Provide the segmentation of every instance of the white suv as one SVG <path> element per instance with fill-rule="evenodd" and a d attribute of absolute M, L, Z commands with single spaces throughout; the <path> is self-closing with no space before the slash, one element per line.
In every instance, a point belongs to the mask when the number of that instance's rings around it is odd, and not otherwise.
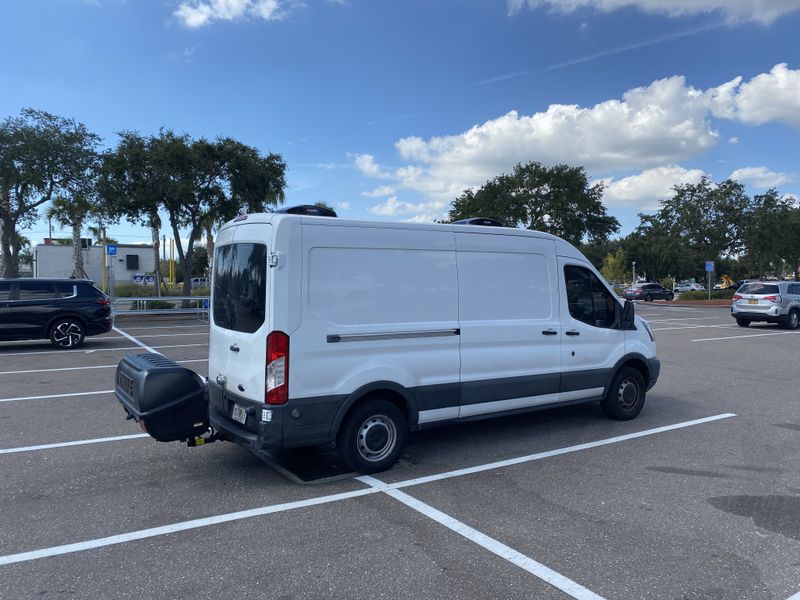
<path fill-rule="evenodd" d="M 746 327 L 753 321 L 761 321 L 781 324 L 789 329 L 796 329 L 800 323 L 800 283 L 776 281 L 751 282 L 744 285 L 734 294 L 731 307 L 731 313 L 739 326 Z"/>

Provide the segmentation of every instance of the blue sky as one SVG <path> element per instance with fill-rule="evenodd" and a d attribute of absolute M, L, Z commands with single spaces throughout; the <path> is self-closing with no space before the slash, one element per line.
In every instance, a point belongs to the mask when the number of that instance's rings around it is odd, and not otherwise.
<path fill-rule="evenodd" d="M 287 204 L 327 201 L 345 217 L 393 220 L 430 220 L 446 213 L 450 201 L 466 189 L 530 160 L 584 165 L 592 178 L 607 182 L 605 204 L 627 233 L 638 223 L 636 213 L 653 208 L 675 183 L 695 181 L 704 173 L 719 181 L 734 174 L 755 194 L 770 186 L 800 196 L 800 43 L 800 2 L 794 0 L 427 0 L 75 0 L 32 0 L 0 4 L 0 21 L 6 25 L 0 41 L 0 118 L 30 106 L 78 119 L 113 145 L 116 131 L 129 128 L 152 134 L 162 125 L 199 137 L 232 136 L 266 151 L 282 154 L 288 165 Z M 148 233 L 122 223 L 109 229 L 122 242 L 148 241 Z M 42 222 L 26 233 L 35 241 L 47 235 Z"/>

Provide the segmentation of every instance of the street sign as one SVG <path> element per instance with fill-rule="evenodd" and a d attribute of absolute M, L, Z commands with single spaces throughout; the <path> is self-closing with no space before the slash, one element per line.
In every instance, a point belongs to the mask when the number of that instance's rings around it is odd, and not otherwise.
<path fill-rule="evenodd" d="M 715 268 L 714 261 L 706 261 L 705 264 L 705 271 L 709 273 L 714 272 Z"/>
<path fill-rule="evenodd" d="M 117 246 L 113 244 L 110 244 L 106 245 L 106 255 L 111 256 L 113 256 L 117 254 Z"/>

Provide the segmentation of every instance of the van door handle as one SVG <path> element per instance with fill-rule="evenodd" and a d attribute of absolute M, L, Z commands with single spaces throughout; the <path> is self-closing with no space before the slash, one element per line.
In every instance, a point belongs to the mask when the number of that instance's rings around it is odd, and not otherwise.
<path fill-rule="evenodd" d="M 579 336 L 580 334 L 580 332 L 576 330 L 568 330 L 570 331 L 566 331 L 566 335 L 569 336 Z"/>
<path fill-rule="evenodd" d="M 543 333 L 541 334 L 550 336 L 557 335 L 558 332 L 554 329 L 548 329 L 541 332 Z"/>
<path fill-rule="evenodd" d="M 234 343 L 235 344 L 230 345 L 229 349 L 234 352 L 239 352 L 240 350 L 239 346 L 238 345 Z"/>

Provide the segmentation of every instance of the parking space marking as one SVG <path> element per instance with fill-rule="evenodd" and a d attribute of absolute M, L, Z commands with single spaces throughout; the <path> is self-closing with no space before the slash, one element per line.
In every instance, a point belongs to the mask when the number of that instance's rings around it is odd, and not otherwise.
<path fill-rule="evenodd" d="M 120 441 L 133 439 L 146 438 L 150 436 L 147 434 L 144 433 L 140 434 L 134 434 L 110 437 L 98 438 L 65 442 L 47 444 L 32 446 L 0 449 L 0 455 L 52 449 L 75 446 L 96 444 L 115 441 Z"/>
<path fill-rule="evenodd" d="M 602 597 L 572 580 L 495 539 L 446 514 L 431 506 L 371 476 L 361 476 L 356 479 L 380 491 L 487 550 L 499 557 L 508 561 L 567 594 L 578 600 L 602 600 Z"/>
<path fill-rule="evenodd" d="M 151 347 L 145 344 L 136 338 L 128 334 L 115 326 L 112 329 L 134 343 L 139 346 L 151 353 L 154 353 L 161 354 L 155 350 Z"/>
<path fill-rule="evenodd" d="M 176 337 L 195 336 L 199 336 L 203 335 L 208 336 L 210 332 L 204 331 L 205 332 L 191 333 L 185 333 L 163 334 L 153 334 L 139 335 L 139 337 L 144 338 L 160 338 L 167 337 L 171 338 Z M 114 330 L 122 332 L 115 327 Z"/>
<path fill-rule="evenodd" d="M 114 364 L 110 365 L 99 365 L 75 367 L 27 370 L 5 371 L 0 371 L 0 375 L 8 375 L 55 372 L 63 371 L 84 370 L 95 369 L 116 368 L 118 364 Z M 177 363 L 184 363 L 207 362 L 209 359 L 192 359 L 188 360 L 173 361 Z"/>
<path fill-rule="evenodd" d="M 789 600 L 800 600 L 800 592 L 799 592 L 786 599 Z"/>
<path fill-rule="evenodd" d="M 428 476 L 421 477 L 390 485 L 397 488 L 408 487 L 460 476 L 477 473 L 534 461 L 602 446 L 608 445 L 670 431 L 734 417 L 736 413 L 725 413 L 717 415 L 678 423 L 614 437 L 533 454 L 476 466 L 459 469 Z"/>
<path fill-rule="evenodd" d="M 6 402 L 21 401 L 45 399 L 61 398 L 70 397 L 96 395 L 113 393 L 114 390 L 104 390 L 102 391 L 97 391 L 83 392 L 35 396 L 6 398 L 0 398 L 0 403 Z"/>
<path fill-rule="evenodd" d="M 82 551 L 192 529 L 310 506 L 328 503 L 382 491 L 375 488 L 368 488 L 360 490 L 305 500 L 274 505 L 175 523 L 168 525 L 125 533 L 92 540 L 3 556 L 0 556 L 0 566 Z M 385 485 L 393 489 L 397 489 L 485 471 L 579 451 L 715 421 L 736 416 L 733 412 L 717 415 L 650 429 L 638 432 L 525 456 L 394 483 Z"/>
<path fill-rule="evenodd" d="M 708 328 L 724 328 L 739 327 L 735 323 L 733 324 L 722 324 L 714 325 L 710 324 L 704 325 L 684 325 L 671 327 L 667 327 L 653 328 L 653 331 L 662 331 L 683 330 L 687 329 Z"/>
<path fill-rule="evenodd" d="M 200 328 L 209 329 L 209 324 L 198 324 L 196 325 L 181 325 L 159 326 L 155 326 L 125 327 L 126 331 L 139 330 L 151 330 L 164 329 L 187 328 Z"/>
<path fill-rule="evenodd" d="M 4 556 L 0 556 L 0 566 L 7 565 L 93 549 L 138 540 L 245 519 L 330 503 L 352 498 L 374 494 L 380 491 L 374 488 L 366 488 L 342 493 L 240 511 L 185 521 L 157 527 L 120 534 L 92 540 Z"/>
<path fill-rule="evenodd" d="M 0 358 L 8 356 L 25 356 L 45 354 L 64 354 L 73 353 L 92 354 L 100 352 L 127 350 L 135 350 L 138 346 L 126 346 L 124 347 L 98 348 L 91 349 L 69 350 L 54 350 L 26 352 L 4 353 L 0 352 Z M 152 346 L 152 348 L 157 349 L 195 347 L 208 346 L 208 343 L 193 343 L 191 344 L 167 345 L 160 345 Z"/>
<path fill-rule="evenodd" d="M 731 336 L 720 337 L 712 338 L 706 338 L 690 340 L 693 342 L 701 342 L 722 340 L 735 339 L 739 339 L 757 337 L 793 334 L 798 332 L 792 331 L 782 331 L 780 332 L 761 333 L 755 334 L 747 334 Z"/>

